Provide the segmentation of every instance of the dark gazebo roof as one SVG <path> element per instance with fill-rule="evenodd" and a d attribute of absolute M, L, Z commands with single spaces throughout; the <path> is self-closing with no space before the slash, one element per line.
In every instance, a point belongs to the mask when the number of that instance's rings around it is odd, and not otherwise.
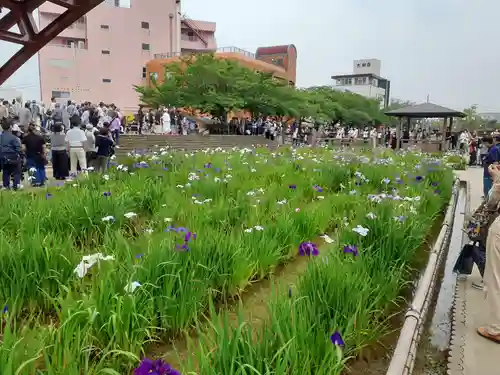
<path fill-rule="evenodd" d="M 405 107 L 386 112 L 385 113 L 386 115 L 394 117 L 426 118 L 441 118 L 458 117 L 462 118 L 467 116 L 462 112 L 454 110 L 431 103 L 427 102 L 421 104 L 410 106 Z"/>

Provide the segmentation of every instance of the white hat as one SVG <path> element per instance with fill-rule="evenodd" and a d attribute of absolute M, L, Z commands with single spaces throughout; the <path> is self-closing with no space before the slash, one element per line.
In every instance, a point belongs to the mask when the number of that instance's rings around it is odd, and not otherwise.
<path fill-rule="evenodd" d="M 12 127 L 12 132 L 21 132 L 22 134 L 22 131 L 19 126 L 18 124 L 14 124 Z"/>

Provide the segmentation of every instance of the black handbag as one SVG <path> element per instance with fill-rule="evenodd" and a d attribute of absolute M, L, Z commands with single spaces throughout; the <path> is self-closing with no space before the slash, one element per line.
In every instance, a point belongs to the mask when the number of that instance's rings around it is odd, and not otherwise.
<path fill-rule="evenodd" d="M 474 263 L 476 264 L 480 272 L 481 276 L 483 276 L 485 267 L 486 256 L 486 252 L 485 247 L 478 243 L 479 244 L 468 244 L 464 245 L 456 262 L 453 269 L 453 272 L 465 275 L 470 275 L 472 272 Z"/>
<path fill-rule="evenodd" d="M 472 272 L 474 263 L 472 258 L 470 254 L 474 246 L 471 244 L 466 244 L 462 249 L 456 262 L 454 266 L 453 271 L 454 272 L 465 275 L 470 275 Z"/>

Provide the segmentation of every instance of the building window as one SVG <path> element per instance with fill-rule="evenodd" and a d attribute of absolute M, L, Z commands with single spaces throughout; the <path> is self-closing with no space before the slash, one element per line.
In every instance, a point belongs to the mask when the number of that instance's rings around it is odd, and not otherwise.
<path fill-rule="evenodd" d="M 146 79 L 147 75 L 147 71 L 146 67 L 143 67 L 142 70 L 142 78 L 145 79 Z"/>
<path fill-rule="evenodd" d="M 371 63 L 369 61 L 367 64 L 367 67 L 370 67 L 371 65 Z"/>
<path fill-rule="evenodd" d="M 110 55 L 110 51 L 108 50 L 103 50 L 100 52 L 104 55 Z"/>
<path fill-rule="evenodd" d="M 357 65 L 357 68 L 360 68 L 361 66 L 361 64 L 359 62 Z"/>
<path fill-rule="evenodd" d="M 70 98 L 70 92 L 64 91 L 52 91 L 52 95 L 51 96 L 57 99 L 61 99 Z"/>
<path fill-rule="evenodd" d="M 153 80 L 157 80 L 158 78 L 158 73 L 156 72 L 150 72 L 150 79 Z"/>
<path fill-rule="evenodd" d="M 102 81 L 104 83 L 111 83 L 111 79 L 105 78 L 103 78 Z"/>
<path fill-rule="evenodd" d="M 103 24 L 102 25 L 101 23 L 100 28 L 104 30 L 108 30 L 110 29 L 109 25 Z"/>
<path fill-rule="evenodd" d="M 148 31 L 150 27 L 149 22 L 142 21 L 141 24 L 141 28 L 144 29 L 148 29 Z"/>
<path fill-rule="evenodd" d="M 366 63 L 364 63 L 363 62 L 362 67 L 366 67 Z"/>
<path fill-rule="evenodd" d="M 142 50 L 147 51 L 151 50 L 150 49 L 150 44 L 144 43 L 142 43 Z"/>

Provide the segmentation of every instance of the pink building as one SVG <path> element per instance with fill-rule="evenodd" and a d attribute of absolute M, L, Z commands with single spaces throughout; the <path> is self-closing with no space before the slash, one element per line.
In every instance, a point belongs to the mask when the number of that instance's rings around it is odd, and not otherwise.
<path fill-rule="evenodd" d="M 124 111 L 132 111 L 138 107 L 138 97 L 132 86 L 143 84 L 146 77 L 146 63 L 158 53 L 177 55 L 183 52 L 198 52 L 216 49 L 215 33 L 216 27 L 214 22 L 194 21 L 181 14 L 181 0 L 105 0 L 104 2 L 63 32 L 39 52 L 40 81 L 42 102 L 49 103 L 51 97 L 56 97 L 60 102 L 70 99 L 80 102 L 84 101 L 114 103 Z M 46 1 L 39 9 L 39 23 L 41 29 L 62 13 L 64 9 Z"/>

